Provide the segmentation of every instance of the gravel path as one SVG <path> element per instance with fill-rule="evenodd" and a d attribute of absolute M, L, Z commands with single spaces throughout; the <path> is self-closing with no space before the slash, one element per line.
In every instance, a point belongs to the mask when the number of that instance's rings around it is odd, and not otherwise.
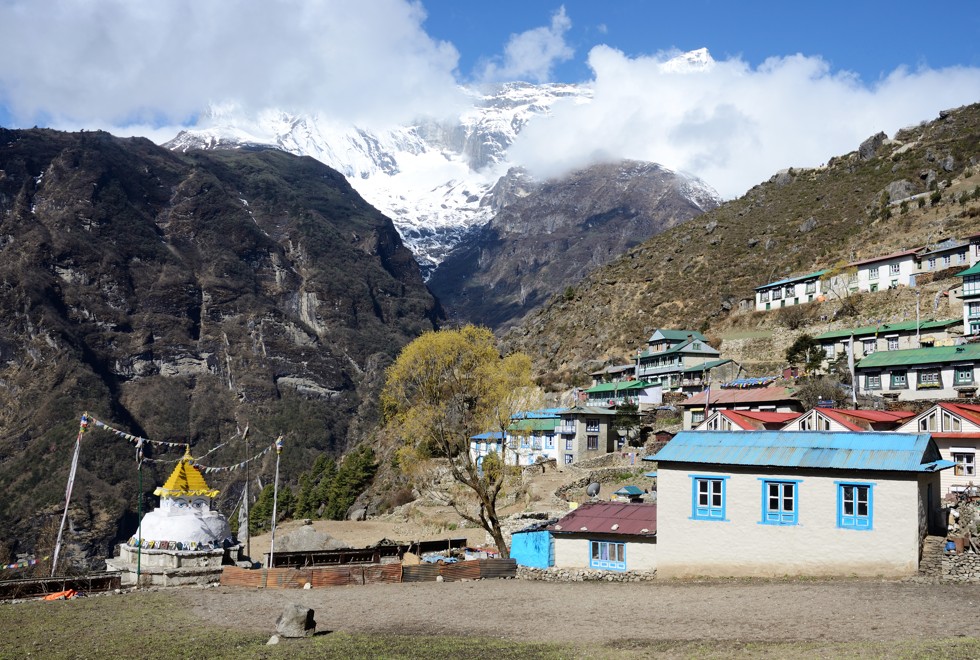
<path fill-rule="evenodd" d="M 223 627 L 271 631 L 285 603 L 298 602 L 314 609 L 319 630 L 367 633 L 484 636 L 513 639 L 564 642 L 606 642 L 618 640 L 674 640 L 809 641 L 832 642 L 946 638 L 959 635 L 980 637 L 980 617 L 974 616 L 980 602 L 980 585 L 941 585 L 877 581 L 766 582 L 762 581 L 663 582 L 631 584 L 597 583 L 549 583 L 518 580 L 489 580 L 472 582 L 385 584 L 303 590 L 185 589 L 178 592 L 198 614 Z"/>

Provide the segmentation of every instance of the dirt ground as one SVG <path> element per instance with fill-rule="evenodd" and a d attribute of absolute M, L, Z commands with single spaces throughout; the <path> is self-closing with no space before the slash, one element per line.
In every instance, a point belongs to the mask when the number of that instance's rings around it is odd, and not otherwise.
<path fill-rule="evenodd" d="M 631 640 L 690 641 L 699 640 L 840 642 L 946 638 L 960 636 L 980 637 L 980 619 L 974 615 L 980 602 L 980 585 L 941 585 L 880 581 L 720 581 L 644 583 L 551 583 L 516 580 L 483 580 L 466 582 L 383 584 L 301 590 L 249 590 L 236 588 L 184 589 L 179 592 L 196 614 L 218 626 L 246 630 L 273 630 L 276 619 L 286 603 L 299 603 L 314 609 L 318 630 L 386 634 L 482 636 L 515 640 L 589 644 Z"/>

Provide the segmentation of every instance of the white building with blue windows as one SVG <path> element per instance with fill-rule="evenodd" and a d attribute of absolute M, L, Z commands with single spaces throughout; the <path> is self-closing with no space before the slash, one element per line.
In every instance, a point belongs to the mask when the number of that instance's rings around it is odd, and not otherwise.
<path fill-rule="evenodd" d="M 657 571 L 662 577 L 820 575 L 905 576 L 917 572 L 921 544 L 927 532 L 944 533 L 939 472 L 954 465 L 943 458 L 929 433 L 777 431 L 685 431 L 676 435 L 659 453 L 646 459 L 658 462 L 658 512 Z"/>
<path fill-rule="evenodd" d="M 546 528 L 553 538 L 552 565 L 561 568 L 571 568 L 621 572 L 626 571 L 652 572 L 657 569 L 657 504 L 604 502 L 597 501 L 583 504 Z"/>

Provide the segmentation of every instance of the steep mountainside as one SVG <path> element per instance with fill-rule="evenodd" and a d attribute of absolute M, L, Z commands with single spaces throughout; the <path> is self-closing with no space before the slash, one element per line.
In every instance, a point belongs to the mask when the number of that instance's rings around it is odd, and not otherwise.
<path fill-rule="evenodd" d="M 856 151 L 832 160 L 825 168 L 782 172 L 711 212 L 650 239 L 613 262 L 592 272 L 566 295 L 557 295 L 506 336 L 507 346 L 529 352 L 548 382 L 570 384 L 586 360 L 622 360 L 657 327 L 686 327 L 709 332 L 745 312 L 741 302 L 752 298 L 754 287 L 787 276 L 840 265 L 853 260 L 937 242 L 945 237 L 963 237 L 980 231 L 980 205 L 974 193 L 980 177 L 980 104 L 942 113 L 937 120 L 898 132 L 891 141 L 882 134 L 870 138 Z M 909 200 L 902 206 L 901 199 L 933 189 L 938 193 Z"/>
<path fill-rule="evenodd" d="M 0 403 L 5 413 L 0 421 L 0 553 L 50 548 L 75 434 L 83 411 L 127 431 L 151 439 L 192 443 L 197 456 L 233 436 L 236 426 L 250 425 L 251 451 L 267 446 L 279 431 L 288 432 L 282 462 L 285 476 L 307 467 L 318 450 L 338 453 L 370 429 L 376 416 L 374 397 L 386 364 L 406 342 L 433 326 L 441 312 L 389 219 L 365 203 L 340 174 L 318 162 L 274 150 L 200 151 L 181 155 L 140 139 L 118 139 L 102 132 L 69 134 L 45 130 L 0 131 Z M 69 537 L 80 555 L 105 556 L 117 535 L 132 532 L 137 490 L 132 444 L 94 428 L 84 436 Z M 241 487 L 242 471 L 209 474 L 229 512 Z M 208 456 L 208 464 L 220 466 L 241 462 L 247 449 L 239 439 Z M 170 464 L 151 463 L 144 482 L 146 494 L 169 472 Z M 252 475 L 268 480 L 273 454 L 252 465 Z M 150 457 L 172 459 L 174 455 L 152 448 Z"/>
<path fill-rule="evenodd" d="M 509 326 L 552 295 L 575 283 L 591 270 L 606 263 L 646 239 L 719 205 L 717 195 L 702 182 L 650 163 L 624 161 L 620 163 L 595 165 L 558 180 L 541 183 L 526 182 L 519 172 L 512 172 L 498 184 L 498 196 L 508 201 L 488 225 L 466 237 L 435 272 L 428 284 L 452 317 L 497 328 Z M 513 188 L 521 188 L 520 196 L 513 194 Z"/>

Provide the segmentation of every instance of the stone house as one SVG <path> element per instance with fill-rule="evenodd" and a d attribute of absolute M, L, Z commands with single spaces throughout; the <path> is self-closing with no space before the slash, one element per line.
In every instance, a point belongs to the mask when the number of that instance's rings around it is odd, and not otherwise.
<path fill-rule="evenodd" d="M 960 319 L 949 319 L 937 320 L 928 320 L 896 322 L 829 331 L 813 337 L 824 350 L 826 358 L 823 364 L 823 369 L 828 369 L 831 362 L 847 355 L 850 343 L 853 337 L 853 353 L 856 360 L 880 351 L 892 351 L 951 344 L 959 336 Z"/>
<path fill-rule="evenodd" d="M 569 464 L 603 455 L 615 451 L 617 436 L 611 424 L 616 414 L 616 410 L 580 405 L 558 411 L 560 421 L 557 427 L 558 459 L 559 464 Z"/>
<path fill-rule="evenodd" d="M 942 530 L 940 472 L 954 465 L 943 459 L 930 435 L 866 432 L 688 431 L 680 433 L 655 455 L 646 458 L 657 462 L 658 498 L 657 572 L 662 577 L 720 576 L 841 575 L 903 577 L 916 573 L 924 535 Z"/>

